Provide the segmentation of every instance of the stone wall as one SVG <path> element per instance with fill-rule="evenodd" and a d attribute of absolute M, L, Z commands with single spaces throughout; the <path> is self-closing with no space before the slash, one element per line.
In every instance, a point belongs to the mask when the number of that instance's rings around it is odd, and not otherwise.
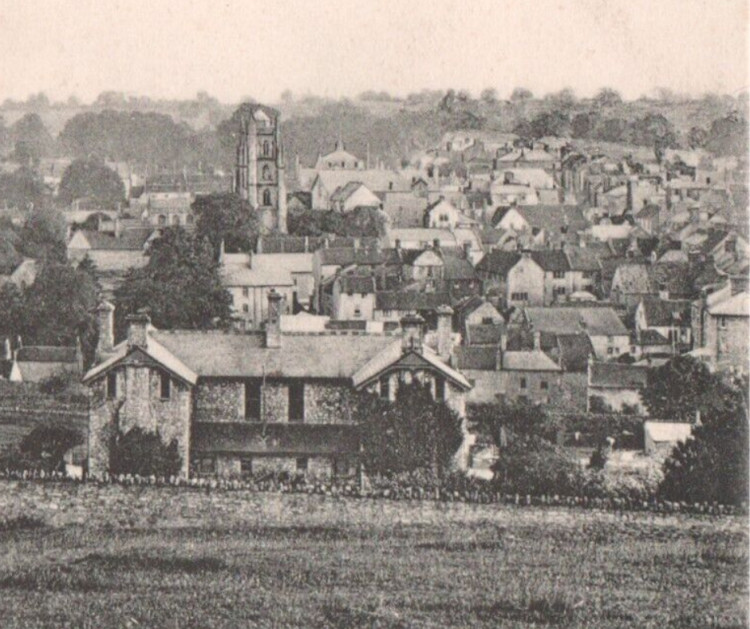
<path fill-rule="evenodd" d="M 287 422 L 288 418 L 289 396 L 287 383 L 267 383 L 263 389 L 263 409 L 266 422 Z"/>
<path fill-rule="evenodd" d="M 244 385 L 243 381 L 211 379 L 201 379 L 195 390 L 195 406 L 194 421 L 208 421 L 215 422 L 244 420 Z"/>
<path fill-rule="evenodd" d="M 305 423 L 351 423 L 350 411 L 352 407 L 354 396 L 350 388 L 342 383 L 338 385 L 319 382 L 321 383 L 306 383 L 304 389 Z"/>

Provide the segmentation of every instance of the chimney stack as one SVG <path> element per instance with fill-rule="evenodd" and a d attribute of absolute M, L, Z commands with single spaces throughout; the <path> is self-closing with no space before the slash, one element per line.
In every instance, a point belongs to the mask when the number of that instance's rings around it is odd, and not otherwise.
<path fill-rule="evenodd" d="M 150 316 L 144 311 L 140 311 L 133 315 L 129 315 L 126 319 L 128 326 L 128 335 L 127 340 L 129 349 L 136 348 L 147 349 L 148 339 L 148 331 L 151 323 Z"/>
<path fill-rule="evenodd" d="M 97 309 L 98 335 L 98 341 L 96 351 L 97 358 L 101 358 L 104 355 L 112 351 L 114 347 L 114 305 L 105 300 L 101 302 Z"/>
<path fill-rule="evenodd" d="M 281 339 L 280 320 L 282 295 L 272 289 L 268 294 L 268 319 L 266 323 L 266 348 L 281 348 Z"/>
<path fill-rule="evenodd" d="M 406 350 L 413 350 L 419 353 L 423 352 L 422 351 L 423 331 L 424 319 L 418 315 L 407 315 L 400 320 L 400 322 L 403 332 L 403 348 Z"/>
<path fill-rule="evenodd" d="M 537 330 L 536 329 L 533 333 L 533 349 L 536 351 L 541 351 L 541 332 Z"/>
<path fill-rule="evenodd" d="M 452 332 L 452 321 L 453 309 L 447 305 L 441 305 L 436 309 L 437 321 L 437 352 L 441 359 L 447 363 L 450 359 L 453 345 Z"/>

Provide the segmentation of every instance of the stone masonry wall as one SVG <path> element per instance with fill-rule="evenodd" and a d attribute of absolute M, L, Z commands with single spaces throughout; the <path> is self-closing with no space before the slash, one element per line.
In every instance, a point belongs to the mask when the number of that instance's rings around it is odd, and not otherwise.
<path fill-rule="evenodd" d="M 243 381 L 223 380 L 213 380 L 209 379 L 199 381 L 195 391 L 195 408 L 194 421 L 203 421 L 220 422 L 240 421 L 244 420 L 244 385 Z"/>
<path fill-rule="evenodd" d="M 267 383 L 263 390 L 263 402 L 266 422 L 288 422 L 288 386 L 283 383 Z"/>
<path fill-rule="evenodd" d="M 326 423 L 351 423 L 350 412 L 354 396 L 349 388 L 342 384 L 341 385 L 322 383 L 305 383 L 304 389 L 305 423 L 313 424 Z"/>

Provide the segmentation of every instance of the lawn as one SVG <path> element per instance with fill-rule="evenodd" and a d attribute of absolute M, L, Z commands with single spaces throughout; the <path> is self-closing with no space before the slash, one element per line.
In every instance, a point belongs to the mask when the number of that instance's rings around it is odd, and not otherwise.
<path fill-rule="evenodd" d="M 329 523 L 310 527 L 277 525 L 228 528 L 133 529 L 78 527 L 17 529 L 0 532 L 0 625 L 7 629 L 18 627 L 201 627 L 337 627 L 341 628 L 452 627 L 747 627 L 747 537 L 743 520 L 597 513 L 505 508 L 500 515 L 487 506 L 489 517 L 462 522 L 358 525 Z"/>

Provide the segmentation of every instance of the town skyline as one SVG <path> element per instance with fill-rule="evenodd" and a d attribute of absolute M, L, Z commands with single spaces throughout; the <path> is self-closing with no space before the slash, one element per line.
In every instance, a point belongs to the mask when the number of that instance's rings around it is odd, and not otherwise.
<path fill-rule="evenodd" d="M 332 98 L 353 97 L 366 90 L 383 90 L 398 98 L 425 89 L 463 89 L 474 95 L 493 87 L 503 99 L 516 87 L 528 88 L 537 96 L 570 87 L 578 97 L 591 96 L 604 86 L 614 88 L 629 100 L 652 95 L 660 88 L 694 97 L 707 93 L 738 95 L 748 87 L 747 2 L 733 1 L 712 5 L 700 1 L 663 3 L 647 11 L 643 2 L 603 2 L 595 0 L 563 5 L 545 1 L 522 7 L 515 3 L 473 3 L 469 11 L 442 3 L 366 3 L 352 16 L 343 3 L 330 0 L 307 12 L 298 1 L 278 2 L 259 13 L 250 6 L 228 1 L 220 9 L 198 1 L 178 7 L 162 2 L 123 5 L 115 0 L 102 3 L 59 1 L 42 6 L 5 0 L 0 3 L 0 17 L 8 34 L 0 44 L 0 99 L 22 99 L 42 91 L 54 100 L 66 100 L 71 94 L 86 102 L 109 90 L 166 99 L 184 99 L 204 90 L 224 102 L 238 102 L 249 96 L 263 102 L 276 102 L 284 91 Z"/>

